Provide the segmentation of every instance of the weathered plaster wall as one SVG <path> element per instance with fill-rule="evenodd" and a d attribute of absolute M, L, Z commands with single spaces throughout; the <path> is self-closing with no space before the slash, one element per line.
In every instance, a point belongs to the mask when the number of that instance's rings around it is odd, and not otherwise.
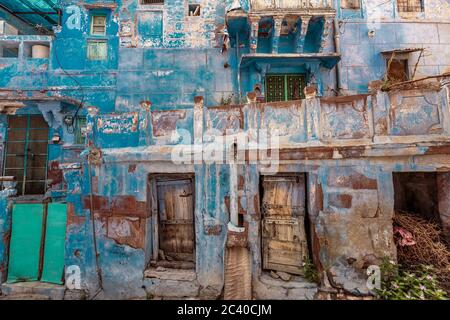
<path fill-rule="evenodd" d="M 390 50 L 409 48 L 425 48 L 425 55 L 421 59 L 417 67 L 416 78 L 433 75 L 437 75 L 450 71 L 450 36 L 450 3 L 445 0 L 431 0 L 425 1 L 425 11 L 421 13 L 398 13 L 395 1 L 370 0 L 372 1 L 364 1 L 360 10 L 343 10 L 339 9 L 338 16 L 340 26 L 339 31 L 341 42 L 342 64 L 341 76 L 343 88 L 347 94 L 367 92 L 367 86 L 370 81 L 383 79 L 386 68 L 385 60 L 379 52 Z M 409 71 L 412 76 L 419 53 L 410 54 Z"/>
<path fill-rule="evenodd" d="M 226 2 L 202 0 L 201 17 L 187 17 L 187 1 L 167 0 L 163 6 L 151 10 L 137 5 L 137 0 L 87 1 L 80 7 L 78 1 L 65 1 L 63 25 L 53 39 L 43 39 L 53 45 L 50 59 L 32 60 L 22 55 L 17 59 L 0 59 L 0 88 L 24 90 L 20 98 L 70 97 L 84 103 L 82 114 L 88 113 L 88 145 L 101 148 L 101 164 L 90 167 L 84 156 L 92 149 L 82 152 L 64 126 L 51 124 L 50 138 L 57 131 L 64 142 L 49 147 L 49 166 L 55 180 L 50 196 L 69 202 L 66 250 L 66 265 L 81 266 L 83 287 L 93 296 L 99 287 L 93 233 L 95 229 L 103 287 L 100 297 L 126 298 L 164 295 L 174 297 L 219 297 L 224 284 L 223 253 L 227 243 L 248 246 L 251 251 L 255 296 L 261 298 L 313 298 L 318 287 L 310 283 L 286 285 L 264 279 L 261 273 L 259 171 L 256 165 L 241 166 L 239 173 L 238 209 L 248 227 L 246 233 L 239 235 L 226 232 L 229 219 L 230 183 L 229 166 L 217 164 L 174 165 L 169 154 L 173 145 L 188 145 L 195 141 L 201 141 L 204 130 L 215 128 L 222 134 L 227 130 L 256 134 L 260 129 L 281 130 L 280 170 L 284 172 L 307 172 L 314 259 L 333 286 L 355 294 L 367 293 L 362 275 L 365 267 L 386 255 L 395 258 L 395 249 L 392 242 L 393 187 L 391 176 L 392 171 L 426 171 L 449 170 L 448 139 L 450 132 L 448 90 L 417 90 L 323 99 L 310 99 L 299 102 L 237 105 L 213 108 L 231 95 L 253 91 L 253 83 L 261 83 L 260 70 L 251 70 L 238 81 L 240 55 L 250 51 L 246 40 L 222 53 L 217 33 L 224 28 Z M 450 64 L 447 59 L 450 43 L 446 11 L 426 11 L 424 18 L 443 20 L 427 23 L 414 19 L 398 19 L 395 11 L 386 10 L 371 39 L 367 34 L 374 26 L 363 9 L 360 16 L 342 13 L 340 30 L 342 59 L 341 79 L 347 92 L 367 92 L 367 82 L 381 78 L 385 69 L 379 51 L 401 47 L 428 46 L 432 55 L 423 59 L 418 70 L 424 74 L 442 72 Z M 186 282 L 160 279 L 145 279 L 143 274 L 151 253 L 151 235 L 147 194 L 148 173 L 195 173 L 196 193 L 195 221 L 197 250 L 195 281 Z M 107 21 L 108 60 L 100 62 L 86 60 L 87 40 L 92 38 L 89 34 L 89 11 L 106 12 L 105 3 L 110 10 Z M 335 80 L 333 72 L 315 65 L 321 92 L 330 97 Z M 7 202 L 0 195 L 0 236 L 9 232 Z M 304 67 L 285 65 L 272 71 L 289 72 L 303 71 Z M 327 37 L 324 53 L 334 52 L 332 32 Z M 60 117 L 74 111 L 73 105 L 62 109 L 52 107 Z M 7 245 L 4 239 L 0 244 L 0 263 L 4 264 Z M 18 113 L 42 112 L 34 102 Z M 203 96 L 205 107 L 193 109 L 197 96 Z M 36 36 L 12 39 L 19 42 L 43 40 Z M 5 138 L 5 116 L 0 121 L 0 137 Z M 179 133 L 180 129 L 191 135 L 187 138 Z M 243 8 L 248 10 L 248 1 L 242 1 Z M 240 98 L 233 98 L 232 103 L 241 103 Z M 440 206 L 447 206 L 443 196 Z M 94 214 L 95 228 L 90 218 Z"/>
<path fill-rule="evenodd" d="M 7 274 L 8 255 L 9 249 L 9 243 L 11 228 L 11 208 L 9 202 L 8 197 L 13 195 L 12 191 L 7 189 L 0 192 L 0 281 L 2 282 L 6 280 Z"/>

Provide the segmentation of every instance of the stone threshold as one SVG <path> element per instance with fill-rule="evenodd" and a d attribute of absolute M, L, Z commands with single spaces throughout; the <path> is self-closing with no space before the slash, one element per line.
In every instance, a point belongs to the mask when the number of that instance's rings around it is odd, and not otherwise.
<path fill-rule="evenodd" d="M 193 281 L 197 279 L 196 275 L 195 270 L 191 269 L 187 270 L 188 269 L 176 269 L 160 267 L 150 268 L 144 271 L 144 278 L 151 278 L 163 280 L 189 281 Z"/>

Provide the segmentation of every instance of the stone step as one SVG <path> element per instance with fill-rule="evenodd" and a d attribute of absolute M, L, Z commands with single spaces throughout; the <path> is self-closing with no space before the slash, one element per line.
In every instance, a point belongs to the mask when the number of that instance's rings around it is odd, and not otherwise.
<path fill-rule="evenodd" d="M 13 294 L 15 295 L 4 296 L 0 296 L 0 300 L 51 300 L 50 297 L 44 295 L 34 294 Z"/>
<path fill-rule="evenodd" d="M 50 300 L 63 300 L 65 291 L 65 287 L 62 285 L 51 284 L 42 282 L 20 282 L 18 283 L 5 283 L 1 285 L 1 289 L 2 295 L 7 297 L 24 296 L 30 295 L 31 297 L 36 295 L 46 297 Z"/>

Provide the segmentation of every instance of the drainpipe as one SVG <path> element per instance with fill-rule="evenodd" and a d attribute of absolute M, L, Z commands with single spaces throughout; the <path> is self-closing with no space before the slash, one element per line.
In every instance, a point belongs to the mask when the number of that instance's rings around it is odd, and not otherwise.
<path fill-rule="evenodd" d="M 230 166 L 230 222 L 231 222 L 233 226 L 237 227 L 239 225 L 238 212 L 238 175 L 237 164 L 235 163 L 231 163 Z"/>
<path fill-rule="evenodd" d="M 337 17 L 335 17 L 334 22 L 333 32 L 334 34 L 334 44 L 336 53 L 340 55 L 341 54 L 340 43 L 340 38 L 339 23 Z M 336 89 L 337 95 L 341 95 L 342 86 L 340 73 L 341 71 L 341 63 L 340 61 L 336 64 L 335 68 L 336 76 Z"/>
<path fill-rule="evenodd" d="M 228 230 L 235 232 L 245 232 L 245 227 L 239 227 L 239 223 L 238 202 L 239 201 L 238 194 L 239 190 L 238 189 L 238 175 L 237 152 L 237 144 L 235 140 L 232 146 L 232 151 L 231 149 L 232 154 L 230 156 L 231 160 L 229 164 L 230 176 L 230 220 L 228 224 Z"/>
<path fill-rule="evenodd" d="M 238 99 L 237 103 L 240 104 L 241 100 L 241 77 L 240 60 L 240 56 L 239 39 L 239 35 L 237 31 L 236 38 L 236 61 L 238 68 L 237 72 L 238 90 Z"/>

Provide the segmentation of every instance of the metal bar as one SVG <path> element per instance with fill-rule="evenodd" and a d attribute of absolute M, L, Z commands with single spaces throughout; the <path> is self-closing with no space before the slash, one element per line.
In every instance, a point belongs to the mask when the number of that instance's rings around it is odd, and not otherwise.
<path fill-rule="evenodd" d="M 24 154 L 25 154 L 24 159 L 24 168 L 22 186 L 22 195 L 25 195 L 26 178 L 27 174 L 27 170 L 28 154 L 28 146 L 29 132 L 29 128 L 31 124 L 31 118 L 28 114 L 27 116 L 27 123 L 26 140 Z"/>
<path fill-rule="evenodd" d="M 23 154 L 9 154 L 6 156 L 23 156 Z M 35 154 L 35 156 L 47 156 L 47 154 Z"/>
<path fill-rule="evenodd" d="M 17 15 L 12 12 L 14 11 L 12 11 L 4 5 L 2 4 L 0 4 L 0 9 L 1 9 L 16 17 L 16 18 L 25 23 L 34 29 L 35 29 L 35 25 L 29 21 L 28 21 Z"/>
<path fill-rule="evenodd" d="M 2 144 L 4 146 L 2 146 L 5 153 L 7 153 L 8 138 L 9 134 L 6 134 L 6 136 Z M 2 162 L 3 176 L 6 176 L 6 162 L 7 158 L 5 157 L 3 157 Z M 6 122 L 7 128 L 9 125 L 9 121 L 10 117 L 7 117 Z M 1 187 L 2 185 L 2 190 L 4 186 L 4 181 L 2 179 Z"/>
<path fill-rule="evenodd" d="M 8 167 L 7 170 L 19 170 L 24 169 L 24 167 Z M 46 167 L 27 167 L 30 169 L 46 169 Z"/>
<path fill-rule="evenodd" d="M 39 12 L 35 6 L 30 4 L 28 1 L 29 0 L 21 0 L 21 3 L 35 12 Z M 42 18 L 46 20 L 48 23 L 53 24 L 57 24 L 57 22 L 46 15 L 43 15 Z"/>
<path fill-rule="evenodd" d="M 60 10 L 56 5 L 56 4 L 51 1 L 45 0 L 43 0 L 47 5 L 55 10 L 55 11 L 59 11 Z"/>
<path fill-rule="evenodd" d="M 12 13 L 22 15 L 29 15 L 27 14 L 34 15 L 56 15 L 59 13 L 55 11 L 54 12 L 36 11 L 23 12 L 21 11 L 15 11 Z"/>
<path fill-rule="evenodd" d="M 284 75 L 284 90 L 285 88 L 284 92 L 285 90 L 284 95 L 284 101 L 288 101 L 288 82 L 287 80 L 288 76 L 286 75 Z"/>

